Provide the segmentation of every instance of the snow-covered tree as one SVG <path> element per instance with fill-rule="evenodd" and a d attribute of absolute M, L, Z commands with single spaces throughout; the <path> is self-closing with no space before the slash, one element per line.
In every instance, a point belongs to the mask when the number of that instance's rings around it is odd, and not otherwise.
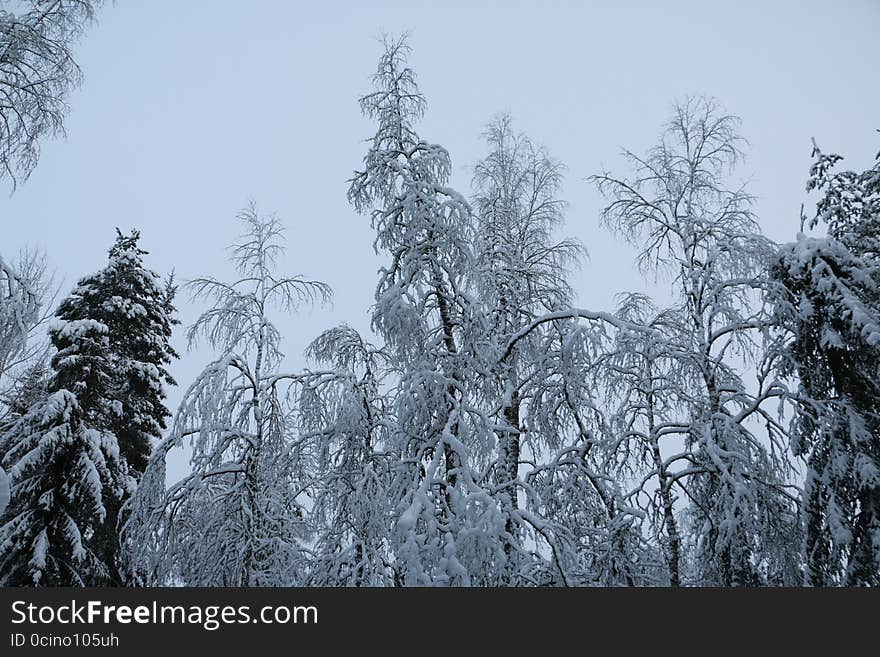
<path fill-rule="evenodd" d="M 112 395 L 122 405 L 113 427 L 122 455 L 137 477 L 143 471 L 152 448 L 152 441 L 160 439 L 170 412 L 163 403 L 166 395 L 165 386 L 176 385 L 167 368 L 177 355 L 169 342 L 175 323 L 173 302 L 175 288 L 171 280 L 163 284 L 158 274 L 146 268 L 142 257 L 148 253 L 137 246 L 141 235 L 135 230 L 126 236 L 117 230 L 117 237 L 109 252 L 108 265 L 95 274 L 82 278 L 70 296 L 59 305 L 56 315 L 65 320 L 92 319 L 108 327 L 109 356 L 113 373 Z"/>
<path fill-rule="evenodd" d="M 52 360 L 54 374 L 49 384 L 49 396 L 36 403 L 4 432 L 0 444 L 0 452 L 12 483 L 12 502 L 5 512 L 0 530 L 0 579 L 4 585 L 100 585 L 111 581 L 112 564 L 107 564 L 104 551 L 94 549 L 91 541 L 107 520 L 107 506 L 115 504 L 135 486 L 121 459 L 117 442 L 110 428 L 120 408 L 109 395 L 112 378 L 107 326 L 93 320 L 61 321 L 51 326 L 50 337 L 57 351 Z"/>
<path fill-rule="evenodd" d="M 44 367 L 46 350 L 42 340 L 34 338 L 47 318 L 45 308 L 50 298 L 51 278 L 45 274 L 45 258 L 35 252 L 27 251 L 22 254 L 17 267 L 7 264 L 0 255 L 0 434 L 4 433 L 30 407 L 33 397 L 35 379 L 34 372 L 40 369 L 40 387 L 44 387 Z M 11 482 L 5 470 L 0 465 L 0 518 L 11 499 Z M 0 464 L 4 459 L 4 452 L 0 443 Z"/>
<path fill-rule="evenodd" d="M 601 340 L 601 329 L 578 326 L 576 313 L 569 312 L 574 296 L 567 279 L 570 268 L 577 265 L 584 251 L 577 242 L 555 237 L 564 219 L 565 203 L 558 198 L 564 167 L 524 135 L 513 131 L 511 118 L 503 114 L 489 123 L 484 134 L 490 153 L 474 168 L 475 212 L 472 231 L 476 263 L 468 278 L 484 312 L 483 365 L 477 395 L 495 427 L 499 449 L 489 466 L 496 488 L 490 490 L 505 515 L 507 569 L 499 584 L 631 584 L 640 579 L 637 564 L 621 565 L 633 555 L 619 541 L 637 537 L 631 517 L 626 521 L 615 486 L 596 471 L 591 451 L 595 443 L 592 427 L 595 417 L 592 392 L 585 385 L 584 370 Z M 533 324 L 536 319 L 562 312 L 551 321 Z"/>
<path fill-rule="evenodd" d="M 0 333 L 4 334 L 0 344 L 0 433 L 27 412 L 31 405 L 45 399 L 49 374 L 49 361 L 52 349 L 46 329 L 53 320 L 54 302 L 59 290 L 52 275 L 48 272 L 46 256 L 36 250 L 24 249 L 11 269 L 18 282 L 7 286 L 7 297 L 0 301 L 0 315 L 6 315 L 5 320 L 0 320 Z M 17 300 L 8 290 L 17 288 L 21 295 Z"/>
<path fill-rule="evenodd" d="M 811 168 L 807 186 L 808 191 L 818 191 L 823 194 L 816 206 L 816 213 L 808 222 L 812 229 L 821 222 L 827 224 L 829 235 L 844 244 L 854 253 L 875 260 L 880 259 L 880 153 L 878 153 L 872 166 L 861 172 L 849 170 L 833 171 L 837 164 L 843 159 L 840 155 L 822 153 L 814 141 L 813 154 L 815 161 Z"/>
<path fill-rule="evenodd" d="M 4 383 L 3 376 L 13 367 L 27 347 L 28 336 L 40 318 L 40 294 L 28 277 L 24 275 L 0 256 L 0 383 Z"/>
<path fill-rule="evenodd" d="M 604 419 L 600 393 L 603 383 L 592 374 L 608 348 L 613 332 L 625 330 L 640 332 L 646 329 L 606 313 L 571 308 L 538 317 L 512 336 L 504 353 L 511 353 L 518 342 L 549 326 L 536 352 L 545 356 L 533 363 L 531 372 L 524 385 L 524 433 L 533 456 L 522 459 L 531 465 L 525 476 L 525 507 L 519 513 L 533 529 L 536 542 L 543 548 L 536 563 L 539 567 L 537 583 L 569 586 L 600 585 L 643 585 L 657 582 L 658 556 L 641 536 L 640 515 L 625 499 L 625 492 L 605 453 Z"/>
<path fill-rule="evenodd" d="M 489 123 L 483 134 L 490 153 L 475 166 L 473 185 L 475 190 L 473 236 L 476 260 L 471 282 L 489 320 L 487 335 L 481 339 L 495 350 L 486 349 L 496 360 L 514 333 L 537 316 L 571 306 L 572 293 L 566 277 L 569 267 L 576 264 L 581 252 L 580 246 L 572 240 L 556 241 L 554 233 L 562 222 L 565 204 L 558 196 L 564 168 L 543 149 L 533 144 L 526 135 L 514 132 L 511 117 L 502 114 Z M 508 561 L 508 584 L 516 581 L 515 544 L 522 546 L 524 538 L 515 518 L 519 505 L 521 452 L 528 447 L 533 454 L 554 445 L 556 436 L 537 444 L 541 433 L 526 433 L 523 408 L 532 393 L 528 386 L 532 370 L 545 364 L 544 335 L 537 330 L 516 345 L 502 362 L 488 363 L 486 370 L 496 375 L 482 385 L 497 433 L 498 447 L 497 459 L 492 468 L 506 520 L 505 530 L 510 537 L 504 548 Z M 523 445 L 523 438 L 533 437 L 533 444 Z"/>
<path fill-rule="evenodd" d="M 274 311 L 291 312 L 303 303 L 328 299 L 331 291 L 324 283 L 276 274 L 279 257 L 284 253 L 281 224 L 275 217 L 261 217 L 253 204 L 238 214 L 247 231 L 232 249 L 232 260 L 240 278 L 229 283 L 208 277 L 189 282 L 194 300 L 206 299 L 211 305 L 188 330 L 190 347 L 203 342 L 218 354 L 187 389 L 169 434 L 154 451 L 131 507 L 124 531 L 127 573 L 141 583 L 178 583 L 203 586 L 290 585 L 303 582 L 307 566 L 302 544 L 306 526 L 300 495 L 310 483 L 302 473 L 305 457 L 303 442 L 295 438 L 295 412 L 288 400 L 288 387 L 300 377 L 280 372 L 282 362 L 281 335 L 269 315 Z M 187 440 L 192 448 L 191 473 L 165 490 L 165 460 L 170 449 Z"/>
<path fill-rule="evenodd" d="M 673 280 L 672 323 L 664 324 L 664 339 L 651 345 L 641 358 L 645 366 L 658 357 L 676 361 L 676 396 L 682 396 L 685 412 L 672 424 L 665 422 L 662 468 L 687 499 L 684 515 L 693 582 L 703 584 L 750 585 L 790 581 L 793 576 L 785 558 L 794 522 L 794 497 L 788 491 L 789 473 L 783 447 L 784 431 L 766 403 L 786 392 L 759 362 L 759 341 L 769 323 L 765 309 L 756 300 L 756 292 L 766 287 L 765 266 L 774 252 L 774 245 L 760 234 L 750 195 L 742 188 L 729 188 L 724 178 L 741 157 L 737 118 L 724 114 L 712 100 L 690 99 L 677 106 L 660 143 L 644 157 L 625 152 L 635 175 L 621 179 L 606 173 L 592 178 L 609 202 L 602 214 L 607 223 L 638 247 L 638 262 L 643 271 L 669 275 Z M 755 388 L 748 387 L 743 378 L 748 365 L 759 374 Z M 643 416 L 640 431 L 652 434 Z M 654 466 L 651 477 L 660 477 L 660 470 Z"/>
<path fill-rule="evenodd" d="M 14 182 L 28 178 L 38 160 L 40 140 L 63 134 L 63 120 L 67 110 L 66 98 L 71 89 L 79 84 L 82 75 L 71 51 L 72 45 L 92 19 L 103 0 L 21 0 L 0 11 L 0 179 L 8 176 Z"/>
<path fill-rule="evenodd" d="M 381 270 L 372 324 L 384 340 L 395 379 L 392 408 L 395 419 L 392 441 L 402 463 L 395 474 L 399 502 L 395 525 L 395 569 L 400 582 L 406 584 L 495 584 L 507 569 L 504 545 L 508 543 L 504 518 L 480 463 L 490 461 L 496 440 L 491 420 L 475 403 L 475 378 L 484 377 L 486 317 L 468 289 L 467 273 L 474 271 L 475 260 L 468 233 L 473 212 L 464 198 L 448 186 L 452 163 L 446 149 L 422 140 L 413 127 L 425 110 L 425 100 L 417 88 L 414 71 L 406 64 L 409 50 L 405 39 L 388 40 L 373 80 L 376 90 L 360 99 L 364 113 L 379 124 L 364 160 L 364 169 L 354 174 L 348 194 L 358 211 L 369 211 L 376 234 L 375 248 L 387 254 L 392 261 Z"/>
<path fill-rule="evenodd" d="M 799 235 L 797 241 L 782 247 L 771 271 L 780 285 L 771 294 L 782 336 L 778 364 L 783 373 L 796 376 L 799 383 L 795 416 L 792 425 L 794 453 L 805 458 L 807 468 L 803 499 L 805 580 L 808 585 L 880 585 L 880 158 L 867 172 L 830 172 L 841 157 L 823 154 L 817 149 L 807 189 L 823 192 L 810 226 L 826 222 L 830 235 L 824 239 Z"/>
<path fill-rule="evenodd" d="M 146 268 L 142 257 L 148 253 L 138 247 L 139 231 L 124 236 L 119 230 L 110 252 L 107 266 L 98 272 L 81 279 L 71 294 L 60 303 L 56 315 L 64 321 L 94 321 L 106 327 L 108 344 L 106 365 L 111 377 L 106 394 L 119 406 L 108 428 L 115 436 L 123 463 L 135 480 L 139 479 L 152 449 L 152 443 L 160 439 L 170 413 L 164 404 L 165 386 L 176 384 L 166 368 L 177 355 L 169 343 L 173 325 L 177 322 L 173 317 L 174 284 L 163 285 L 158 274 Z M 92 541 L 102 545 L 104 560 L 110 567 L 113 581 L 121 581 L 115 565 L 119 550 L 117 525 L 119 506 L 125 502 L 124 498 L 107 505 L 107 520 Z"/>
<path fill-rule="evenodd" d="M 4 427 L 25 415 L 31 407 L 46 399 L 51 371 L 45 358 L 37 361 L 18 375 L 14 383 L 4 393 L 2 400 L 5 406 L 3 421 L 0 427 Z"/>
<path fill-rule="evenodd" d="M 300 439 L 308 442 L 311 459 L 310 477 L 314 481 L 310 491 L 313 503 L 309 516 L 315 538 L 309 580 L 310 584 L 326 586 L 372 586 L 393 585 L 392 528 L 395 507 L 393 474 L 398 463 L 397 454 L 388 451 L 389 429 L 393 426 L 383 385 L 387 356 L 382 350 L 369 343 L 352 328 L 344 325 L 324 331 L 310 346 L 307 353 L 311 360 L 330 369 L 309 372 L 303 376 L 298 404 Z"/>
<path fill-rule="evenodd" d="M 688 396 L 686 370 L 670 346 L 670 337 L 684 332 L 675 310 L 658 310 L 648 296 L 641 294 L 624 294 L 616 314 L 621 318 L 650 329 L 646 331 L 620 330 L 590 369 L 591 378 L 604 393 L 603 397 L 606 442 L 602 445 L 612 472 L 621 477 L 638 477 L 637 484 L 630 496 L 634 505 L 645 512 L 651 537 L 663 552 L 669 586 L 681 586 L 684 553 L 683 538 L 676 507 L 678 497 L 675 486 L 679 471 L 674 456 L 670 462 L 665 454 L 669 438 L 683 435 L 690 426 L 681 420 L 686 414 Z M 655 582 L 665 584 L 664 577 Z"/>

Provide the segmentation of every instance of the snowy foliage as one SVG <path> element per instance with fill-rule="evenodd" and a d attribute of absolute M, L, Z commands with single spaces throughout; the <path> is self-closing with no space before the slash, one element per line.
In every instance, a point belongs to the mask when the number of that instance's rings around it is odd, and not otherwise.
<path fill-rule="evenodd" d="M 325 331 L 308 348 L 310 360 L 328 369 L 308 372 L 302 377 L 298 403 L 298 423 L 300 439 L 309 443 L 313 505 L 309 515 L 311 531 L 315 537 L 309 583 L 324 586 L 386 586 L 395 584 L 390 541 L 394 504 L 393 475 L 398 462 L 396 454 L 387 452 L 393 422 L 382 387 L 388 356 L 349 327 L 344 325 Z"/>
<path fill-rule="evenodd" d="M 19 412 L 32 391 L 30 379 L 36 370 L 45 369 L 51 350 L 46 330 L 53 318 L 54 304 L 59 291 L 45 255 L 37 250 L 24 248 L 12 263 L 3 263 L 0 255 L 0 290 L 0 345 L 0 425 L 7 423 L 13 415 Z"/>
<path fill-rule="evenodd" d="M 481 392 L 498 437 L 497 457 L 490 466 L 506 521 L 506 530 L 515 541 L 504 548 L 513 562 L 502 584 L 612 585 L 646 583 L 649 556 L 642 550 L 636 520 L 620 498 L 620 490 L 599 471 L 596 452 L 594 393 L 583 374 L 608 334 L 601 314 L 574 309 L 567 274 L 583 254 L 582 246 L 571 240 L 557 240 L 556 232 L 563 222 L 565 205 L 558 197 L 563 171 L 561 164 L 525 136 L 514 132 L 509 116 L 499 116 L 484 132 L 490 154 L 476 166 L 474 182 L 478 212 L 473 230 L 478 262 L 474 285 L 487 318 L 485 343 L 489 346 Z M 577 324 L 579 319 L 590 320 L 587 326 Z"/>
<path fill-rule="evenodd" d="M 880 258 L 880 153 L 876 155 L 874 165 L 861 173 L 850 170 L 832 171 L 843 158 L 839 155 L 822 153 L 814 141 L 813 155 L 815 160 L 811 168 L 807 186 L 807 191 L 822 191 L 822 196 L 817 204 L 815 215 L 809 221 L 810 228 L 814 228 L 821 222 L 827 224 L 829 235 L 842 242 L 851 250 L 861 255 L 867 255 L 873 258 Z"/>
<path fill-rule="evenodd" d="M 474 576 L 490 576 L 495 567 L 486 564 L 502 557 L 501 534 L 504 524 L 492 499 L 481 485 L 481 474 L 472 468 L 472 458 L 489 447 L 494 439 L 487 419 L 469 404 L 467 379 L 480 365 L 471 339 L 480 335 L 480 313 L 466 289 L 464 274 L 473 268 L 474 257 L 466 236 L 472 209 L 462 196 L 447 186 L 452 164 L 446 149 L 421 140 L 413 124 L 424 114 L 425 100 L 418 91 L 413 70 L 407 66 L 408 45 L 402 40 L 389 40 L 373 79 L 376 90 L 360 99 L 363 112 L 378 123 L 361 171 L 354 173 L 348 196 L 358 210 L 369 211 L 376 234 L 375 248 L 389 255 L 391 263 L 381 270 L 372 324 L 386 344 L 391 366 L 398 378 L 391 405 L 395 420 L 390 442 L 401 459 L 393 480 L 397 489 L 394 529 L 395 577 L 405 584 L 470 584 Z"/>
<path fill-rule="evenodd" d="M 97 322 L 60 322 L 51 328 L 51 336 L 57 350 L 52 363 L 55 373 L 49 384 L 50 395 L 36 403 L 4 432 L 0 441 L 0 452 L 12 483 L 12 502 L 5 512 L 0 530 L 0 569 L 3 584 L 63 585 L 104 585 L 111 577 L 112 566 L 101 549 L 94 546 L 91 540 L 107 520 L 107 507 L 118 502 L 135 485 L 121 463 L 118 443 L 109 428 L 118 407 L 105 397 L 109 380 L 107 327 Z"/>
<path fill-rule="evenodd" d="M 86 426 L 112 434 L 118 454 L 113 461 L 121 470 L 113 476 L 130 481 L 121 494 L 106 503 L 106 520 L 95 533 L 92 543 L 107 568 L 111 582 L 122 583 L 117 567 L 118 543 L 117 525 L 119 512 L 144 468 L 154 440 L 161 439 L 169 411 L 164 407 L 165 385 L 175 383 L 166 369 L 176 355 L 169 345 L 172 325 L 174 287 L 170 282 L 163 288 L 157 274 L 143 267 L 142 256 L 147 254 L 136 246 L 140 235 L 135 230 L 128 237 L 117 230 L 117 238 L 109 253 L 109 262 L 105 268 L 80 280 L 70 295 L 61 302 L 49 331 L 58 353 L 51 360 L 56 372 L 56 385 L 77 395 Z M 92 352 L 84 353 L 82 347 L 93 336 L 100 336 L 101 345 Z"/>
<path fill-rule="evenodd" d="M 830 235 L 824 239 L 799 235 L 796 242 L 782 247 L 771 271 L 780 284 L 771 298 L 781 331 L 777 354 L 779 371 L 800 380 L 792 428 L 794 453 L 806 459 L 807 468 L 803 504 L 806 583 L 813 585 L 880 585 L 880 392 L 880 252 L 877 247 L 880 218 L 878 170 L 876 165 L 864 173 L 843 172 L 831 176 L 829 169 L 841 158 L 822 154 L 817 147 L 808 188 L 824 191 L 811 226 L 826 221 Z"/>
<path fill-rule="evenodd" d="M 756 292 L 766 288 L 766 264 L 774 252 L 774 245 L 760 234 L 747 191 L 725 186 L 725 177 L 741 156 L 737 119 L 723 113 L 712 100 L 690 99 L 677 106 L 660 143 L 643 157 L 626 152 L 635 175 L 618 179 L 607 173 L 592 178 L 610 201 L 602 214 L 607 223 L 638 247 L 638 262 L 643 271 L 672 277 L 674 296 L 671 308 L 649 312 L 645 319 L 660 329 L 632 353 L 632 340 L 620 343 L 633 390 L 621 390 L 625 404 L 621 409 L 630 440 L 618 441 L 621 449 L 647 450 L 651 469 L 636 492 L 636 498 L 649 503 L 649 517 L 656 517 L 654 534 L 663 540 L 672 581 L 690 579 L 697 584 L 748 585 L 788 582 L 794 575 L 784 563 L 795 512 L 794 497 L 788 492 L 789 468 L 783 456 L 785 432 L 766 403 L 786 392 L 760 363 L 760 338 L 770 324 L 766 311 L 756 300 Z M 688 539 L 682 545 L 670 498 L 673 486 L 688 499 L 681 521 L 686 526 Z M 757 390 L 743 382 L 744 364 L 757 368 Z M 688 550 L 689 573 L 682 572 L 683 548 Z M 643 487 L 649 482 L 660 487 L 654 496 Z M 758 424 L 764 424 L 764 435 L 757 434 Z"/>
<path fill-rule="evenodd" d="M 176 289 L 171 279 L 163 286 L 158 274 L 146 268 L 143 262 L 144 251 L 138 247 L 139 234 L 136 230 L 125 236 L 117 228 L 117 237 L 110 251 L 108 265 L 95 274 L 82 278 L 73 291 L 59 306 L 57 314 L 66 324 L 68 331 L 84 322 L 97 322 L 107 327 L 110 364 L 113 374 L 110 395 L 121 406 L 111 429 L 117 437 L 123 457 L 136 477 L 144 468 L 152 447 L 151 441 L 160 439 L 170 413 L 164 405 L 165 386 L 176 384 L 166 369 L 177 355 L 168 343 L 175 323 L 173 301 Z"/>
<path fill-rule="evenodd" d="M 583 245 L 565 237 L 564 166 L 499 114 L 483 131 L 487 154 L 474 166 L 469 198 L 452 187 L 452 158 L 444 147 L 423 139 L 416 126 L 428 108 L 410 64 L 407 38 L 388 39 L 360 109 L 375 127 L 359 170 L 349 179 L 348 200 L 375 230 L 374 251 L 383 259 L 371 309 L 371 331 L 360 332 L 344 323 L 321 332 L 305 349 L 306 368 L 287 371 L 278 317 L 331 297 L 327 284 L 284 274 L 283 225 L 251 204 L 238 214 L 245 231 L 231 248 L 234 279 L 198 278 L 185 285 L 194 302 L 207 306 L 186 332 L 189 347 L 210 350 L 211 360 L 187 387 L 169 427 L 164 401 L 175 353 L 170 346 L 176 285 L 144 267 L 138 233 L 119 234 L 105 269 L 81 279 L 49 328 L 51 358 L 32 346 L 48 289 L 40 270 L 0 265 L 0 459 L 0 584 L 243 586 L 690 586 L 879 585 L 880 573 L 880 157 L 866 172 L 835 171 L 841 157 L 815 151 L 807 190 L 822 194 L 808 227 L 827 224 L 829 234 L 779 246 L 762 235 L 750 193 L 733 178 L 744 151 L 738 121 L 711 99 L 693 98 L 677 104 L 657 144 L 643 156 L 625 150 L 628 176 L 605 172 L 590 179 L 604 198 L 603 224 L 635 248 L 638 269 L 664 287 L 662 301 L 640 292 L 621 293 L 614 310 L 579 307 L 569 276 L 586 255 Z M 48 87 L 55 95 L 31 140 L 0 149 L 7 174 L 27 174 L 35 159 L 37 138 L 60 127 L 64 83 Z M 178 481 L 168 481 L 168 459 L 188 447 L 191 471 Z M 85 20 L 95 3 L 61 0 L 51 6 Z M 79 24 L 68 23 L 58 35 L 61 54 Z M 6 56 L 0 45 L 0 95 Z M 0 13 L 0 32 L 15 21 Z"/>
<path fill-rule="evenodd" d="M 274 273 L 278 258 L 283 253 L 282 228 L 277 218 L 262 218 L 252 204 L 238 215 L 247 230 L 232 250 L 232 259 L 240 278 L 230 284 L 213 278 L 196 279 L 188 284 L 194 298 L 207 300 L 211 305 L 188 330 L 190 345 L 204 340 L 218 355 L 190 385 L 175 416 L 170 434 L 154 451 L 132 503 L 124 534 L 128 576 L 147 584 L 179 583 L 196 586 L 291 585 L 303 582 L 306 569 L 303 545 L 306 529 L 300 491 L 306 480 L 300 476 L 306 455 L 292 431 L 294 416 L 288 400 L 288 388 L 297 377 L 279 372 L 283 356 L 280 350 L 281 337 L 269 314 L 273 311 L 290 312 L 303 302 L 329 299 L 330 290 L 325 284 L 296 277 L 283 277 Z M 186 440 L 192 446 L 192 473 L 166 490 L 165 461 L 169 450 Z"/>

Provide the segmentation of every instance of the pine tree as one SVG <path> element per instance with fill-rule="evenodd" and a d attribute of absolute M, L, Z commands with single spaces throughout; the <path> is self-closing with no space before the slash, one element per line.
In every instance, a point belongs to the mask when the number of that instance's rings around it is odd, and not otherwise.
<path fill-rule="evenodd" d="M 61 320 L 70 322 L 85 320 L 99 323 L 107 328 L 107 367 L 110 374 L 106 392 L 117 408 L 106 429 L 114 435 L 119 446 L 122 466 L 135 481 L 139 479 L 152 449 L 152 441 L 160 439 L 170 413 L 164 404 L 165 386 L 176 384 L 166 368 L 177 355 L 169 343 L 174 319 L 173 297 L 175 289 L 171 280 L 164 288 L 157 274 L 145 268 L 142 257 L 148 253 L 138 247 L 139 231 L 124 236 L 117 228 L 117 237 L 109 253 L 109 261 L 105 268 L 80 280 L 71 294 L 59 304 L 56 314 Z M 127 493 L 119 499 L 107 501 L 105 522 L 93 537 L 93 548 L 101 554 L 109 569 L 111 582 L 122 583 L 116 564 L 119 549 L 117 524 L 120 510 L 127 498 Z M 94 410 L 85 406 L 82 411 L 88 413 Z"/>
<path fill-rule="evenodd" d="M 830 172 L 841 156 L 822 154 L 816 147 L 807 189 L 824 192 L 809 226 L 827 222 L 829 237 L 816 238 L 799 235 L 797 242 L 782 247 L 771 271 L 779 285 L 771 296 L 782 333 L 778 365 L 783 374 L 797 376 L 799 387 L 792 431 L 794 453 L 806 459 L 807 468 L 803 499 L 805 580 L 808 585 L 880 585 L 880 153 L 874 166 L 864 172 Z"/>
<path fill-rule="evenodd" d="M 135 230 L 126 236 L 117 230 L 117 238 L 109 253 L 109 264 L 97 273 L 81 279 L 72 294 L 59 305 L 57 316 L 65 320 L 92 319 L 108 327 L 109 353 L 113 373 L 112 395 L 121 405 L 121 411 L 112 427 L 120 446 L 121 454 L 136 476 L 142 473 L 152 449 L 152 441 L 160 438 L 171 413 L 164 404 L 166 385 L 176 385 L 166 367 L 178 356 L 169 343 L 173 326 L 178 322 L 173 318 L 175 289 L 171 280 L 163 287 L 158 274 L 145 268 L 142 257 L 148 253 L 137 246 L 141 234 Z"/>
<path fill-rule="evenodd" d="M 4 465 L 12 481 L 12 502 L 5 514 L 0 533 L 0 580 L 5 585 L 96 585 L 110 582 L 112 565 L 107 563 L 105 553 L 92 547 L 94 536 L 107 521 L 107 505 L 116 505 L 134 486 L 119 455 L 118 443 L 110 429 L 120 408 L 109 395 L 112 377 L 107 326 L 93 320 L 58 321 L 50 330 L 50 338 L 57 351 L 51 362 L 55 374 L 49 382 L 49 397 L 36 403 L 5 432 L 0 443 Z"/>

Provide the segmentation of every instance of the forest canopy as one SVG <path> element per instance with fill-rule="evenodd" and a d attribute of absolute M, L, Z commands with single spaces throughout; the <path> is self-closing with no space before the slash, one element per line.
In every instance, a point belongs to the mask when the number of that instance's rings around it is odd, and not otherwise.
<path fill-rule="evenodd" d="M 578 304 L 571 275 L 586 262 L 586 246 L 566 234 L 565 165 L 503 113 L 488 118 L 468 189 L 454 188 L 452 154 L 421 131 L 429 106 L 411 66 L 408 37 L 386 37 L 368 89 L 352 99 L 372 126 L 346 185 L 354 221 L 369 223 L 381 263 L 370 308 L 369 332 L 341 323 L 309 338 L 305 367 L 291 367 L 281 320 L 333 300 L 333 291 L 317 271 L 304 276 L 287 269 L 285 220 L 250 202 L 236 214 L 240 230 L 227 251 L 233 274 L 184 280 L 152 270 L 138 230 L 110 235 L 106 263 L 68 289 L 55 283 L 40 252 L 0 253 L 0 585 L 33 586 L 868 586 L 880 585 L 880 153 L 866 170 L 851 170 L 814 144 L 805 190 L 818 199 L 815 213 L 793 213 L 791 242 L 778 243 L 764 235 L 754 196 L 737 174 L 748 151 L 740 120 L 711 96 L 674 99 L 653 147 L 625 151 L 621 165 L 585 179 L 602 198 L 601 225 L 636 253 L 632 265 L 667 289 L 663 299 L 620 289 L 614 308 L 585 308 Z M 30 1 L 0 16 L 0 181 L 26 185 L 44 140 L 63 133 L 68 93 L 82 81 L 71 51 L 102 3 L 88 0 Z M 175 335 L 207 358 L 192 380 L 175 381 Z M 183 446 L 190 455 L 188 473 L 179 480 L 168 473 L 169 454 Z M 183 303 L 197 310 L 196 320 L 183 327 L 177 313 Z M 168 408 L 170 387 L 179 386 L 181 402 Z"/>

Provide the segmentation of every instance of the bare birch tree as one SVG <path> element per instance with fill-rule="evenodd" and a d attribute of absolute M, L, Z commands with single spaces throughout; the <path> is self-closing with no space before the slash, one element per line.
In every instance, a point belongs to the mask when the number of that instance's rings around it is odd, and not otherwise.
<path fill-rule="evenodd" d="M 68 110 L 67 95 L 81 80 L 81 71 L 73 56 L 72 46 L 92 19 L 103 0 L 21 0 L 9 4 L 10 9 L 0 10 L 0 179 L 10 177 L 14 188 L 17 182 L 26 180 L 36 165 L 42 140 L 64 134 L 63 120 Z"/>

